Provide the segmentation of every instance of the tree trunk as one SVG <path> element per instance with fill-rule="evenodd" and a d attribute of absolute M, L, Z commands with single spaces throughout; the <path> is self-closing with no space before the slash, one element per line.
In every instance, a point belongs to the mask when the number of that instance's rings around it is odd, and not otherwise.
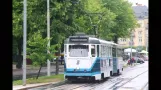
<path fill-rule="evenodd" d="M 38 77 L 39 77 L 42 66 L 42 63 L 41 65 L 38 72 L 36 79 L 38 79 Z"/>
<path fill-rule="evenodd" d="M 21 38 L 17 41 L 18 45 L 18 58 L 17 62 L 18 60 L 16 67 L 20 69 L 22 68 L 22 66 L 23 58 L 21 54 L 22 54 L 22 44 L 23 46 L 22 42 L 22 38 Z"/>
<path fill-rule="evenodd" d="M 59 73 L 59 57 L 57 58 L 56 59 L 56 73 L 54 74 L 58 75 Z M 60 57 L 61 52 L 60 50 L 62 49 L 57 50 L 60 52 L 58 52 L 59 54 Z"/>
<path fill-rule="evenodd" d="M 116 36 L 115 35 L 113 41 L 114 39 L 114 43 L 118 43 L 118 37 Z"/>
<path fill-rule="evenodd" d="M 59 73 L 59 60 L 60 59 L 56 58 L 56 73 L 54 74 L 58 75 Z"/>

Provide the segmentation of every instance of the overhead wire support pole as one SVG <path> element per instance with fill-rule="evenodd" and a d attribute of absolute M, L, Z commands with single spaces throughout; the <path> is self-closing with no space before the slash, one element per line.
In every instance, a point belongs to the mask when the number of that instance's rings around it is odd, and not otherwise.
<path fill-rule="evenodd" d="M 130 40 L 131 52 L 130 57 L 131 55 L 130 60 L 132 57 L 132 50 L 133 38 L 133 33 L 131 33 L 131 40 Z"/>
<path fill-rule="evenodd" d="M 50 40 L 49 40 L 50 38 L 50 13 L 49 9 L 50 5 L 49 7 L 50 3 L 49 5 L 49 0 L 47 0 L 47 35 L 48 41 L 49 39 L 47 46 L 49 49 L 50 45 Z M 50 60 L 48 58 L 47 63 L 47 76 L 50 76 Z M 50 52 L 48 49 L 47 51 L 48 55 Z"/>
<path fill-rule="evenodd" d="M 98 39 L 99 38 L 98 33 L 98 25 L 102 19 L 102 15 L 103 17 L 104 13 L 87 13 L 85 12 L 88 16 L 90 20 L 91 24 L 94 28 L 95 35 Z M 90 14 L 94 14 L 95 15 L 99 14 L 99 21 L 95 24 L 92 22 Z"/>
<path fill-rule="evenodd" d="M 26 38 L 27 30 L 27 0 L 24 0 L 23 5 L 23 86 L 27 85 L 26 84 L 26 40 L 27 36 Z"/>

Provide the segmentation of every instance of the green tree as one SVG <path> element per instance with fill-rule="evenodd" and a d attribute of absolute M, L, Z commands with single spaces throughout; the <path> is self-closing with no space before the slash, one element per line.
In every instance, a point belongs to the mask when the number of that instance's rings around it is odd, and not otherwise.
<path fill-rule="evenodd" d="M 88 34 L 95 34 L 95 30 L 99 31 L 98 32 L 98 36 L 101 38 L 108 40 L 113 40 L 117 43 L 117 38 L 121 37 L 125 37 L 128 36 L 131 30 L 136 27 L 136 20 L 134 16 L 133 11 L 130 4 L 126 1 L 122 0 L 82 0 L 50 0 L 50 24 L 51 37 L 54 39 L 51 39 L 51 45 L 59 45 L 55 49 L 58 51 L 63 50 L 63 43 L 64 39 L 71 35 L 73 35 L 77 32 L 84 32 Z M 30 42 L 29 38 L 33 37 L 33 33 L 37 33 L 39 31 L 42 37 L 43 38 L 47 37 L 47 17 L 46 19 L 47 13 L 47 1 L 45 0 L 28 0 L 27 5 L 28 3 L 27 10 L 27 38 L 28 42 Z M 23 29 L 23 1 L 19 0 L 13 0 L 13 42 L 13 50 L 15 54 L 17 50 L 19 55 L 22 55 L 22 51 Z M 97 25 L 96 29 L 95 28 L 94 30 L 92 25 Z M 90 13 L 102 13 L 95 15 Z M 90 18 L 93 23 L 91 25 L 90 21 Z M 27 47 L 30 47 L 29 43 Z M 18 60 L 21 61 L 23 60 Z"/>
<path fill-rule="evenodd" d="M 13 9 L 12 8 L 13 11 L 13 15 L 12 13 L 13 17 L 13 22 L 12 20 L 13 24 L 13 45 L 12 43 L 13 51 L 14 56 L 17 52 L 19 58 L 17 59 L 19 60 L 14 60 L 18 62 L 16 66 L 17 68 L 21 68 L 22 60 L 22 58 L 20 58 L 22 53 L 22 44 L 23 46 L 22 39 L 23 41 L 22 34 L 22 27 L 23 29 L 22 24 L 23 24 L 22 19 L 22 11 L 23 7 L 22 2 L 24 1 L 17 0 L 13 0 L 13 7 L 12 5 Z"/>
<path fill-rule="evenodd" d="M 47 47 L 47 44 L 49 40 L 50 39 L 44 38 L 44 40 L 40 32 L 38 32 L 40 31 L 36 32 L 30 37 L 28 41 L 27 56 L 29 58 L 32 60 L 34 66 L 40 66 L 40 68 L 37 76 L 36 79 L 40 76 L 39 75 L 41 68 L 44 64 L 46 64 L 48 58 L 50 60 L 54 58 L 55 57 L 54 54 L 56 52 L 55 48 L 59 45 L 52 45 L 49 47 Z M 50 53 L 47 53 L 47 51 L 48 49 Z"/>
<path fill-rule="evenodd" d="M 131 31 L 135 28 L 136 28 L 137 24 L 136 17 L 135 19 L 134 13 L 132 7 L 132 3 L 131 5 L 128 1 L 124 0 L 102 0 L 104 4 L 104 7 L 108 8 L 111 11 L 116 14 L 115 23 L 117 24 L 111 29 L 109 34 L 113 33 L 112 34 L 112 38 L 115 43 L 117 43 L 118 38 L 123 37 L 127 37 L 129 36 Z"/>
<path fill-rule="evenodd" d="M 78 30 L 84 32 L 88 34 L 92 34 L 95 35 L 97 30 L 98 37 L 101 37 L 105 32 L 109 32 L 110 28 L 114 25 L 115 25 L 113 20 L 115 19 L 115 14 L 108 9 L 104 7 L 102 2 L 99 0 L 84 0 L 80 3 L 80 6 L 84 7 L 77 13 L 83 12 L 82 13 L 84 14 L 80 14 L 81 16 L 75 19 L 75 22 L 74 22 L 77 26 Z M 93 26 L 93 25 L 96 27 L 95 29 Z"/>

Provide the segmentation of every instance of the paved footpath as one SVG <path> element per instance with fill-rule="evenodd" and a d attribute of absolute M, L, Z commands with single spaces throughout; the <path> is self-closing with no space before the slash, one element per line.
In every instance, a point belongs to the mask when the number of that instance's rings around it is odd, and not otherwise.
<path fill-rule="evenodd" d="M 30 66 L 30 68 L 28 67 L 26 71 L 28 75 L 29 74 L 33 74 L 38 72 L 39 68 L 32 69 Z M 15 76 L 18 75 L 22 75 L 22 69 L 13 69 L 13 74 L 11 75 Z M 44 72 L 45 73 L 46 72 L 47 74 L 47 67 L 42 67 L 41 72 L 41 73 Z M 64 70 L 64 66 L 62 65 L 59 66 L 59 71 L 63 71 Z M 51 66 L 51 72 L 55 72 L 55 70 L 56 66 Z"/>
<path fill-rule="evenodd" d="M 33 84 L 28 84 L 25 86 L 20 85 L 14 86 L 13 85 L 13 90 L 27 90 L 27 88 L 38 87 L 38 86 L 42 86 L 50 84 L 53 84 L 57 82 L 52 82 L 54 83 L 45 83 Z"/>
<path fill-rule="evenodd" d="M 38 71 L 39 71 L 39 67 L 34 68 L 36 67 L 32 68 L 31 67 L 31 66 L 28 66 L 26 72 L 28 78 L 30 78 L 36 75 L 37 75 Z M 23 70 L 21 69 L 17 69 L 13 68 L 13 73 L 12 74 L 13 80 L 20 80 L 18 79 L 22 78 Z M 47 67 L 42 67 L 42 68 L 40 72 L 40 76 L 43 76 L 47 74 Z M 63 65 L 59 65 L 59 73 L 63 73 L 64 71 L 64 66 Z M 51 67 L 51 74 L 54 74 L 56 70 L 55 68 L 57 67 L 54 65 L 52 66 Z"/>

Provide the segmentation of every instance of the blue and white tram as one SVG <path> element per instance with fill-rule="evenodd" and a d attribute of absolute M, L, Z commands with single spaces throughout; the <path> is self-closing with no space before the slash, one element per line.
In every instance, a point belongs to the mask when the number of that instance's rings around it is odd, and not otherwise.
<path fill-rule="evenodd" d="M 119 67 L 118 62 L 115 63 L 117 63 L 115 68 L 113 66 L 113 55 L 117 54 L 117 45 L 111 42 L 95 38 L 84 35 L 77 35 L 75 36 L 71 36 L 65 40 L 64 45 L 64 55 L 65 59 L 64 74 L 65 79 L 72 80 L 79 79 L 77 78 L 82 78 L 94 80 L 101 80 L 107 77 L 113 76 L 112 75 L 114 72 L 115 74 L 115 69 L 118 69 L 121 70 L 117 67 Z M 120 60 L 116 57 L 114 57 L 114 60 Z M 112 47 L 116 46 L 116 48 L 114 48 Z M 116 50 L 114 52 L 113 48 L 114 49 Z"/>
<path fill-rule="evenodd" d="M 112 75 L 118 75 L 122 73 L 123 69 L 123 56 L 122 58 L 123 51 L 122 47 L 119 45 L 114 43 L 112 48 L 113 56 L 112 54 L 113 58 L 113 68 Z"/>

